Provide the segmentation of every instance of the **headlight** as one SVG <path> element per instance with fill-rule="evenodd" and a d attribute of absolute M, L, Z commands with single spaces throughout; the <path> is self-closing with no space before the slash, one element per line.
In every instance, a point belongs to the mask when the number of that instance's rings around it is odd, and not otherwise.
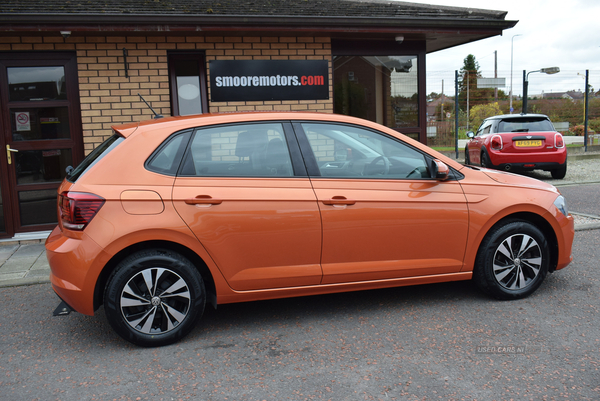
<path fill-rule="evenodd" d="M 567 204 L 565 198 L 561 195 L 559 195 L 554 202 L 554 204 L 559 211 L 566 216 L 568 216 L 568 211 Z"/>

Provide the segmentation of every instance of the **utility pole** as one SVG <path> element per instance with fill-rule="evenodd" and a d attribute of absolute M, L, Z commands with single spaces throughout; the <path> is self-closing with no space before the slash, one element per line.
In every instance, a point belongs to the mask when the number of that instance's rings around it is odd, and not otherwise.
<path fill-rule="evenodd" d="M 494 51 L 495 57 L 494 78 L 497 78 L 497 51 L 498 50 Z M 498 88 L 496 85 L 494 88 L 494 96 L 495 102 L 498 102 Z"/>
<path fill-rule="evenodd" d="M 467 69 L 466 73 L 467 79 L 467 108 L 466 106 L 467 116 L 466 126 L 467 132 L 469 129 L 469 113 L 470 115 L 469 108 L 469 101 L 470 93 L 469 89 L 470 89 L 469 75 L 469 71 Z"/>
<path fill-rule="evenodd" d="M 511 39 L 511 63 L 510 84 L 510 94 L 509 98 L 510 98 L 509 102 L 510 108 L 510 113 L 512 114 L 514 110 L 513 107 L 513 101 L 512 103 L 513 95 L 513 42 L 515 37 L 518 36 L 523 36 L 520 34 L 513 35 Z"/>
<path fill-rule="evenodd" d="M 444 80 L 442 80 L 442 85 L 441 102 L 441 119 L 442 123 L 444 119 L 444 99 L 445 101 L 444 94 Z"/>

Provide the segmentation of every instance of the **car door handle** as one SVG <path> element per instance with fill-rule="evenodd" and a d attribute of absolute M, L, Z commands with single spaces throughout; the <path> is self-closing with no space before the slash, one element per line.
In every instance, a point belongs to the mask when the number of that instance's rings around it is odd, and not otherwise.
<path fill-rule="evenodd" d="M 218 199 L 213 199 L 211 196 L 207 195 L 199 195 L 194 198 L 185 200 L 185 203 L 191 205 L 200 205 L 204 204 L 213 205 L 217 205 L 222 203 L 222 200 Z"/>
<path fill-rule="evenodd" d="M 347 199 L 346 197 L 342 196 L 335 196 L 331 199 L 321 201 L 326 205 L 353 205 L 357 202 L 356 201 Z"/>

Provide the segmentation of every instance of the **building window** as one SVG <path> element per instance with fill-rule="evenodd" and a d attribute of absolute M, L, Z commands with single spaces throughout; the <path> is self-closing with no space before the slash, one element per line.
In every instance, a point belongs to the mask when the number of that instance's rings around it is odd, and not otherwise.
<path fill-rule="evenodd" d="M 172 115 L 191 115 L 204 113 L 208 111 L 208 103 L 206 89 L 206 79 L 204 55 L 197 53 L 174 53 L 168 55 L 171 96 Z"/>
<path fill-rule="evenodd" d="M 333 61 L 334 73 L 334 108 L 336 113 L 355 116 L 373 121 L 392 128 L 419 127 L 418 71 L 417 64 L 417 55 L 404 55 L 402 56 L 336 56 Z"/>

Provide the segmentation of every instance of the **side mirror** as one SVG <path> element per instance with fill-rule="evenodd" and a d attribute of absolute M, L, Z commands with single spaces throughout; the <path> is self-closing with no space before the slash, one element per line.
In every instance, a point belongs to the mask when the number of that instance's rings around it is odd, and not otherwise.
<path fill-rule="evenodd" d="M 466 134 L 468 138 L 472 138 L 471 139 L 475 137 L 475 135 L 473 131 L 468 131 L 470 132 L 466 132 L 468 133 Z"/>
<path fill-rule="evenodd" d="M 448 178 L 450 171 L 449 167 L 439 159 L 433 159 L 431 163 L 431 178 L 441 181 L 445 181 Z"/>

